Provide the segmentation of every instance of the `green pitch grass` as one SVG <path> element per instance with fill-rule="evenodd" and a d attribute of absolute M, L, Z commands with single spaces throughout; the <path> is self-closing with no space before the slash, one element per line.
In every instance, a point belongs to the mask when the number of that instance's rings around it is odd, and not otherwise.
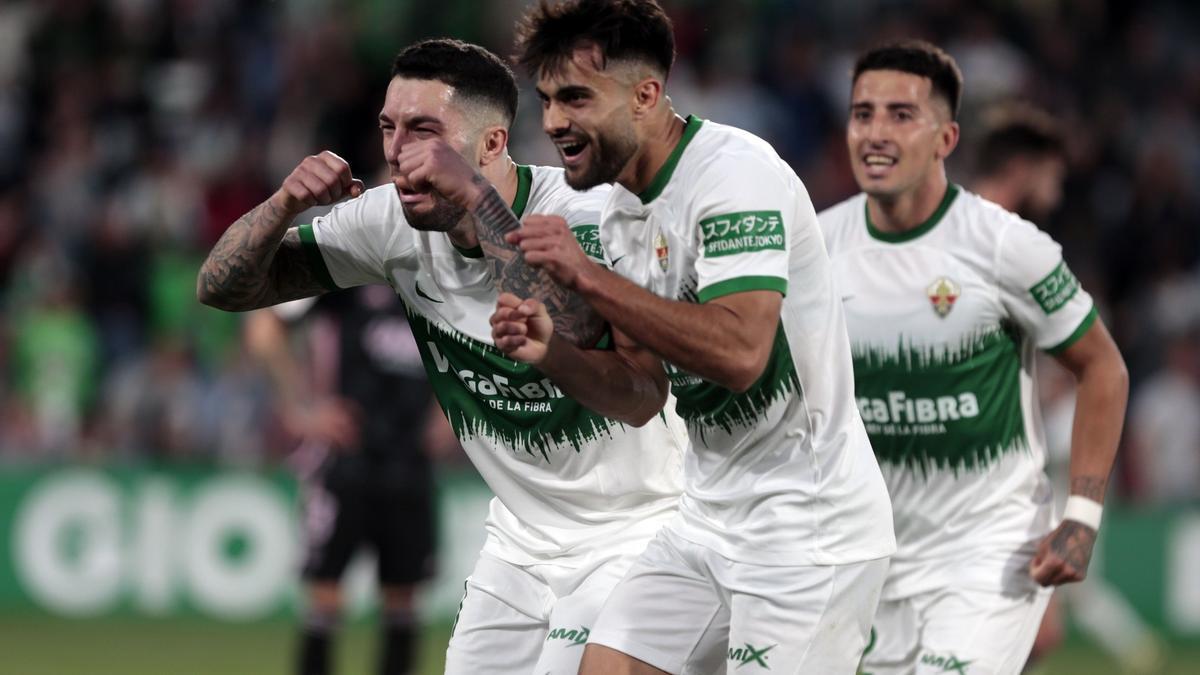
<path fill-rule="evenodd" d="M 165 675 L 290 675 L 291 657 L 296 645 L 292 625 L 283 621 L 246 624 L 220 624 L 197 619 L 148 620 L 136 618 L 75 621 L 30 614 L 0 615 L 0 672 L 16 675 Z M 344 675 L 373 675 L 375 629 L 368 623 L 349 625 L 337 649 L 337 673 Z M 1072 644 L 1055 653 L 1038 675 L 1120 675 L 1103 654 L 1088 645 Z M 422 638 L 418 673 L 425 675 L 441 674 L 449 625 L 428 626 Z M 1175 645 L 1170 663 L 1161 675 L 1195 675 L 1200 672 L 1200 645 Z"/>

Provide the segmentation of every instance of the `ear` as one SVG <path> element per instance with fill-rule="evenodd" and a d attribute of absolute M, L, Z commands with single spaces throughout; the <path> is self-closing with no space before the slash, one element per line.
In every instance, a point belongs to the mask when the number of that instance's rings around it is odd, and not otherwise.
<path fill-rule="evenodd" d="M 940 160 L 945 160 L 953 151 L 956 147 L 960 136 L 960 127 L 956 121 L 950 120 L 942 124 L 938 133 L 935 154 L 936 158 Z"/>
<path fill-rule="evenodd" d="M 635 120 L 654 110 L 663 96 L 663 83 L 655 77 L 646 77 L 635 85 L 633 91 L 633 113 Z"/>
<path fill-rule="evenodd" d="M 505 156 L 507 152 L 508 129 L 501 126 L 492 126 L 484 129 L 481 135 L 480 144 L 480 167 L 485 166 Z"/>

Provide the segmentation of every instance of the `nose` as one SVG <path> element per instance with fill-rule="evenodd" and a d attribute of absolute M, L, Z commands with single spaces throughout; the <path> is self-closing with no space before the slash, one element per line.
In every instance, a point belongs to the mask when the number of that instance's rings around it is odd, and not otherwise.
<path fill-rule="evenodd" d="M 542 123 L 543 131 L 551 137 L 556 137 L 566 131 L 569 126 L 569 121 L 558 106 L 551 102 L 543 108 L 543 118 Z"/>
<path fill-rule="evenodd" d="M 385 139 L 385 155 L 388 162 L 395 163 L 404 144 L 405 135 L 398 128 L 390 137 Z"/>
<path fill-rule="evenodd" d="M 873 115 L 867 127 L 867 139 L 871 144 L 876 145 L 884 143 L 887 139 L 887 130 L 886 121 L 882 115 Z"/>

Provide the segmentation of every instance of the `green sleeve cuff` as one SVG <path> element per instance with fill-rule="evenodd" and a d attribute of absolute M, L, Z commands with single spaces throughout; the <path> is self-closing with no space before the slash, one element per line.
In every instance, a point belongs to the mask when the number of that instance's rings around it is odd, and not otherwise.
<path fill-rule="evenodd" d="M 1091 327 L 1098 317 L 1098 313 L 1094 304 L 1091 309 L 1071 335 L 1061 342 L 1045 351 L 1053 355 L 1058 355 L 1067 349 L 1080 339 Z"/>
<path fill-rule="evenodd" d="M 785 296 L 787 292 L 787 280 L 779 277 L 771 276 L 746 276 L 729 279 L 712 284 L 698 291 L 698 302 L 704 303 L 720 297 L 736 293 L 760 290 L 776 291 Z"/>
<path fill-rule="evenodd" d="M 339 286 L 334 282 L 324 260 L 310 223 L 300 225 L 298 229 L 301 242 L 311 269 L 319 282 L 327 289 L 331 291 L 339 290 Z"/>

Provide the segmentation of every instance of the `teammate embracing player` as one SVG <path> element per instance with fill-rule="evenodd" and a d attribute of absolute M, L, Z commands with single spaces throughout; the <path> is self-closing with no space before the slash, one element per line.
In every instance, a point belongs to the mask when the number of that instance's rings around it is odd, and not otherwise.
<path fill-rule="evenodd" d="M 854 70 L 846 140 L 854 173 L 862 193 L 820 214 L 852 343 L 858 404 L 892 496 L 897 545 L 862 669 L 868 674 L 964 672 L 969 675 L 1018 674 L 1025 663 L 1049 595 L 1047 587 L 1085 578 L 1123 420 L 1128 383 L 1124 363 L 1089 297 L 1063 261 L 1060 246 L 1033 224 L 947 181 L 944 162 L 959 140 L 956 118 L 963 81 L 953 58 L 929 43 L 915 41 L 884 46 L 861 55 Z M 1055 528 L 1051 488 L 1044 472 L 1045 442 L 1036 395 L 1034 361 L 1037 349 L 1047 351 L 1076 376 L 1078 405 L 1072 434 L 1070 493 L 1063 521 Z"/>
<path fill-rule="evenodd" d="M 688 424 L 689 441 L 680 514 L 666 525 L 610 596 L 590 638 L 580 673 L 703 673 L 697 659 L 717 644 L 737 672 L 853 674 L 864 648 L 894 542 L 886 490 L 855 404 L 849 342 L 815 212 L 802 183 L 766 142 L 738 129 L 674 113 L 664 87 L 675 55 L 671 22 L 653 0 L 575 0 L 531 9 L 520 30 L 520 59 L 536 77 L 545 130 L 560 150 L 569 183 L 579 190 L 614 181 L 599 230 L 613 272 L 590 263 L 562 221 L 527 223 L 507 239 L 522 248 L 528 261 L 580 295 L 612 325 L 615 338 L 642 346 L 667 363 L 679 413 Z M 505 293 L 493 321 L 496 346 L 519 360 L 534 364 L 568 394 L 598 398 L 639 395 L 626 383 L 604 375 L 620 365 L 621 356 L 577 348 L 561 336 L 538 300 Z"/>
<path fill-rule="evenodd" d="M 447 653 L 446 673 L 571 674 L 577 672 L 582 646 L 605 597 L 660 525 L 676 512 L 685 432 L 671 414 L 660 414 L 667 396 L 666 376 L 656 358 L 618 339 L 606 351 L 623 359 L 608 375 L 641 393 L 592 411 L 561 391 L 533 367 L 506 358 L 492 346 L 489 319 L 497 303 L 497 287 L 537 297 L 553 307 L 556 326 L 569 340 L 592 347 L 604 332 L 603 322 L 578 298 L 530 267 L 502 236 L 525 212 L 559 215 L 590 248 L 592 266 L 604 260 L 594 236 L 605 188 L 579 193 L 565 183 L 560 169 L 516 165 L 507 154 L 507 138 L 517 105 L 516 79 L 502 61 L 482 48 L 451 40 L 430 40 L 408 47 L 397 57 L 378 123 L 393 181 L 366 191 L 345 162 L 329 151 L 304 159 L 272 197 L 230 226 L 205 261 L 197 280 L 200 300 L 227 310 L 244 310 L 368 283 L 390 285 L 406 308 L 433 390 L 468 455 L 495 494 L 487 522 L 487 539 L 465 593 Z M 311 206 L 331 204 L 351 197 L 308 225 L 292 226 L 294 217 Z M 454 179 L 442 185 L 425 179 L 432 175 Z"/>

